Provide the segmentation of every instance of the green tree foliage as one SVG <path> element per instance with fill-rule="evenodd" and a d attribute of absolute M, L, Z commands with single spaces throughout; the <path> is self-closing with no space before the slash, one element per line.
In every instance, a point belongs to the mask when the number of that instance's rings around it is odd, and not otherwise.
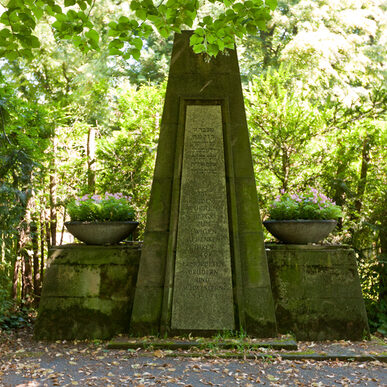
<path fill-rule="evenodd" d="M 97 183 L 98 189 L 102 192 L 108 191 L 121 192 L 126 195 L 132 195 L 142 229 L 145 224 L 147 205 L 149 197 L 157 146 L 162 107 L 165 90 L 165 84 L 155 87 L 148 85 L 143 85 L 137 91 L 133 88 L 123 88 L 119 93 L 117 99 L 117 119 L 115 126 L 118 130 L 113 131 L 109 137 L 105 137 L 100 139 L 97 151 L 98 167 L 98 174 Z"/>
<path fill-rule="evenodd" d="M 19 256 L 25 266 L 29 264 L 29 250 L 31 246 L 25 236 L 31 225 L 31 220 L 25 219 L 28 211 L 30 219 L 37 207 L 31 201 L 39 187 L 39 182 L 44 171 L 45 152 L 49 145 L 51 133 L 47 124 L 47 111 L 35 101 L 20 98 L 12 84 L 6 84 L 3 74 L 0 73 L 0 126 L 1 130 L 0 137 L 0 277 L 8 280 L 0 281 L 0 309 L 3 301 L 7 305 L 9 299 L 11 280 Z"/>
<path fill-rule="evenodd" d="M 265 28 L 266 22 L 270 17 L 270 11 L 276 8 L 276 0 L 250 0 L 246 1 L 224 0 L 209 0 L 210 3 L 217 3 L 221 10 L 214 19 L 212 15 L 202 15 L 198 18 L 198 12 L 203 6 L 203 2 L 196 0 L 163 0 L 156 2 L 149 0 L 132 0 L 122 13 L 115 15 L 109 20 L 103 19 L 102 27 L 94 22 L 92 17 L 96 3 L 94 0 L 65 0 L 64 2 L 55 0 L 9 0 L 0 18 L 2 26 L 0 32 L 1 44 L 0 53 L 10 61 L 20 57 L 33 59 L 35 49 L 40 47 L 41 41 L 35 32 L 38 23 L 49 23 L 57 40 L 68 40 L 84 53 L 100 49 L 100 44 L 107 32 L 109 39 L 109 51 L 111 55 L 119 55 L 126 59 L 132 58 L 139 59 L 144 42 L 155 29 L 163 38 L 168 38 L 171 34 L 196 25 L 195 33 L 191 40 L 191 44 L 196 53 L 206 53 L 211 56 L 216 56 L 219 51 L 234 47 L 234 36 L 242 37 L 245 33 L 255 33 L 258 28 Z"/>
<path fill-rule="evenodd" d="M 308 93 L 292 84 L 292 75 L 289 68 L 280 67 L 278 71 L 268 71 L 264 75 L 253 77 L 247 90 L 246 107 L 247 108 L 255 168 L 262 185 L 264 177 L 266 187 L 264 191 L 274 193 L 272 189 L 273 176 L 279 180 L 281 188 L 287 190 L 290 186 L 295 187 L 301 184 L 300 177 L 305 178 L 305 168 L 311 161 L 308 156 L 312 139 L 316 137 L 324 128 L 324 122 L 318 107 L 311 102 Z"/>

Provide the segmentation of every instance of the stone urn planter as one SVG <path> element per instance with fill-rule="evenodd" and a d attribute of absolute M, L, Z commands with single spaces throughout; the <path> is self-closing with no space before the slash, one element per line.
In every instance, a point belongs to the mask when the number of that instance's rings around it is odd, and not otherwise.
<path fill-rule="evenodd" d="M 264 225 L 269 232 L 283 243 L 290 244 L 301 244 L 316 243 L 322 240 L 332 232 L 338 222 L 335 220 L 268 220 L 263 222 Z"/>
<path fill-rule="evenodd" d="M 65 222 L 65 226 L 72 235 L 81 241 L 89 245 L 109 245 L 116 244 L 128 237 L 137 227 L 139 223 L 134 221 L 107 221 L 95 222 L 75 221 Z"/>

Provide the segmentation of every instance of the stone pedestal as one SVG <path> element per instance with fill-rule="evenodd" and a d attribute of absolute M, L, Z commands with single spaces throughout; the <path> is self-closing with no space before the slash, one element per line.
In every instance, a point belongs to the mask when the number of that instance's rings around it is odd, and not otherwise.
<path fill-rule="evenodd" d="M 39 308 L 39 314 L 35 326 L 35 338 L 40 339 L 54 340 L 61 339 L 106 339 L 128 330 L 138 269 L 140 250 L 140 244 L 134 243 L 124 245 L 108 246 L 64 245 L 50 250 L 50 264 L 46 271 Z"/>
<path fill-rule="evenodd" d="M 274 299 L 278 329 L 280 333 L 293 333 L 298 340 L 339 340 L 343 339 L 356 340 L 362 340 L 369 335 L 368 322 L 360 285 L 354 251 L 350 248 L 338 246 L 300 245 L 285 245 L 267 244 L 266 247 Z"/>

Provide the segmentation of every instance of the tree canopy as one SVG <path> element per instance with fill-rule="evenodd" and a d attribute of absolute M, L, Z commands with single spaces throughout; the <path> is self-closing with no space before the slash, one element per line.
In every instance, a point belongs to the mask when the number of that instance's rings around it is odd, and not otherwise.
<path fill-rule="evenodd" d="M 18 57 L 33 58 L 35 50 L 40 47 L 42 38 L 35 32 L 43 24 L 48 24 L 54 35 L 56 40 L 69 40 L 79 49 L 85 53 L 91 50 L 100 50 L 100 45 L 108 42 L 110 55 L 119 55 L 127 59 L 132 58 L 139 59 L 144 42 L 152 32 L 157 32 L 166 39 L 174 32 L 179 32 L 183 29 L 195 28 L 195 32 L 190 41 L 195 53 L 206 53 L 211 56 L 216 56 L 218 52 L 228 48 L 233 48 L 235 36 L 240 37 L 246 34 L 255 34 L 257 30 L 266 28 L 266 23 L 270 18 L 270 11 L 276 8 L 277 0 L 251 0 L 245 1 L 223 0 L 209 0 L 210 3 L 217 3 L 218 11 L 215 16 L 206 12 L 205 2 L 196 0 L 162 0 L 158 1 L 146 0 L 134 0 L 121 3 L 121 12 L 112 14 L 106 13 L 99 24 L 94 18 L 96 0 L 9 0 L 0 18 L 1 27 L 0 34 L 0 55 L 12 61 Z"/>

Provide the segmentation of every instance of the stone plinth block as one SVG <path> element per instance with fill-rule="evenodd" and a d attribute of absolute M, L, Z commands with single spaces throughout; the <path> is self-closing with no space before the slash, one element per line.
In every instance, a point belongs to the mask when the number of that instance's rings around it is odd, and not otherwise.
<path fill-rule="evenodd" d="M 339 340 L 343 339 L 356 340 L 361 340 L 369 335 L 368 322 L 360 285 L 354 252 L 351 248 L 332 246 L 304 245 L 279 245 L 271 244 L 266 246 L 278 327 L 280 333 L 293 333 L 298 340 Z"/>
<path fill-rule="evenodd" d="M 138 268 L 140 251 L 140 244 L 133 243 L 125 245 L 109 246 L 64 245 L 50 250 L 50 263 L 45 273 L 38 317 L 35 326 L 35 338 L 40 339 L 54 340 L 63 339 L 106 339 L 123 332 L 127 331 L 131 313 Z"/>

